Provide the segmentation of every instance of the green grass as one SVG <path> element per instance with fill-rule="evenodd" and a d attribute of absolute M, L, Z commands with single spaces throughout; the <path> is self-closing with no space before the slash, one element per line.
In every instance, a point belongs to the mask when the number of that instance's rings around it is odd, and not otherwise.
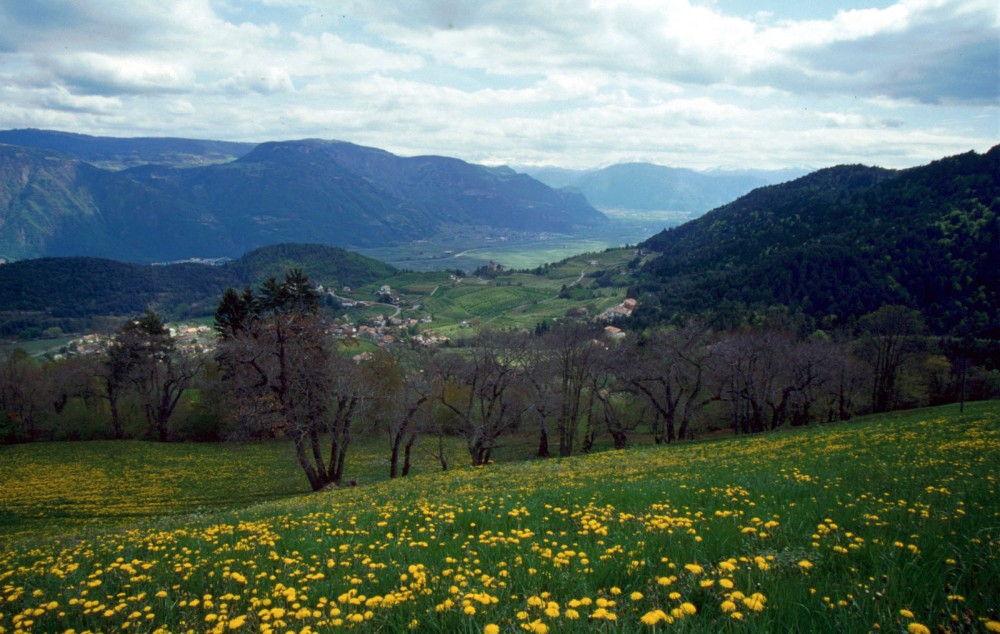
<path fill-rule="evenodd" d="M 599 312 L 620 302 L 624 297 L 624 288 L 593 288 L 593 276 L 602 270 L 621 268 L 635 256 L 630 248 L 603 252 L 577 255 L 546 268 L 542 274 L 515 272 L 491 278 L 466 277 L 459 282 L 449 279 L 447 273 L 406 273 L 385 281 L 403 294 L 405 301 L 403 306 L 418 302 L 421 306 L 419 314 L 431 314 L 434 318 L 433 330 L 453 335 L 459 331 L 459 324 L 464 321 L 501 328 L 532 328 L 539 322 L 564 316 L 568 310 L 583 306 Z M 583 294 L 583 298 L 558 298 L 562 286 L 572 287 L 575 294 Z M 403 316 L 411 316 L 404 308 Z"/>
<path fill-rule="evenodd" d="M 287 440 L 247 443 L 162 443 L 142 441 L 50 442 L 0 447 L 0 485 L 3 491 L 3 504 L 0 508 L 0 538 L 28 534 L 63 533 L 82 528 L 97 529 L 120 525 L 124 521 L 168 515 L 213 512 L 310 492 L 308 483 L 295 458 L 294 447 Z M 354 463 L 349 478 L 364 484 L 388 478 L 388 453 L 379 439 L 367 439 L 352 448 Z M 417 446 L 413 468 L 416 473 L 438 469 L 434 456 Z M 463 457 L 458 443 L 449 443 L 447 456 L 454 462 Z"/>
<path fill-rule="evenodd" d="M 627 213 L 613 212 L 611 222 L 605 225 L 581 228 L 574 235 L 554 234 L 535 234 L 513 235 L 502 241 L 496 239 L 490 229 L 479 235 L 462 235 L 454 239 L 440 238 L 435 240 L 394 246 L 358 250 L 363 254 L 406 270 L 427 271 L 459 268 L 470 272 L 492 260 L 515 269 L 532 268 L 546 263 L 559 261 L 586 252 L 599 252 L 626 244 L 635 244 L 648 238 L 666 227 L 678 225 L 682 220 L 675 215 L 652 212 L 635 216 Z"/>
<path fill-rule="evenodd" d="M 952 406 L 760 436 L 605 452 L 588 456 L 461 469 L 269 502 L 230 512 L 147 522 L 124 532 L 59 538 L 22 536 L 0 551 L 0 626 L 11 632 L 31 620 L 31 631 L 153 629 L 241 631 L 325 631 L 354 624 L 363 631 L 481 632 L 490 623 L 507 632 L 651 632 L 642 621 L 662 619 L 655 631 L 724 632 L 906 632 L 915 622 L 935 630 L 984 632 L 1000 610 L 1000 402 L 968 404 L 965 415 Z"/>

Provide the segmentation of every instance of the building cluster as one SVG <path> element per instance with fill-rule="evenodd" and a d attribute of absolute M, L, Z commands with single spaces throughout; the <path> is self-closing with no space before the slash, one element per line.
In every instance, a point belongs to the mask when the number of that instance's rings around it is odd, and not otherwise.
<path fill-rule="evenodd" d="M 637 300 L 631 298 L 627 298 L 617 305 L 607 309 L 597 316 L 595 320 L 602 321 L 613 321 L 620 318 L 630 317 L 638 304 Z"/>
<path fill-rule="evenodd" d="M 415 327 L 421 324 L 433 323 L 431 317 L 416 318 L 390 317 L 380 314 L 368 319 L 356 327 L 347 322 L 340 324 L 334 324 L 331 330 L 331 334 L 337 337 L 353 337 L 368 340 L 380 347 L 391 345 L 404 340 L 408 338 L 420 346 L 430 347 L 447 344 L 450 340 L 448 337 L 436 334 L 431 331 L 426 331 L 419 333 L 414 332 Z"/>
<path fill-rule="evenodd" d="M 193 323 L 187 323 L 168 327 L 170 335 L 174 340 L 176 349 L 186 355 L 192 355 L 214 350 L 216 346 L 216 334 L 210 326 Z M 50 356 L 54 360 L 60 360 L 72 356 L 84 356 L 102 354 L 106 353 L 114 338 L 114 334 L 90 333 L 71 340 L 57 353 Z"/>

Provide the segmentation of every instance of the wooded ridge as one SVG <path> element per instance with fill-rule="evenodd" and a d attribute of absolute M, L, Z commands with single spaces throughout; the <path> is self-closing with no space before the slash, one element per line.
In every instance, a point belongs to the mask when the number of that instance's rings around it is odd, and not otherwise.
<path fill-rule="evenodd" d="M 640 246 L 660 255 L 643 266 L 633 290 L 642 307 L 636 318 L 654 321 L 676 315 L 752 305 L 781 305 L 807 314 L 829 327 L 847 323 L 886 304 L 901 304 L 920 310 L 935 333 L 962 332 L 990 338 L 1000 336 L 1000 148 L 996 147 L 981 155 L 971 152 L 902 171 L 859 166 L 840 166 L 822 170 L 788 183 L 759 189 L 684 225 L 658 233 Z"/>

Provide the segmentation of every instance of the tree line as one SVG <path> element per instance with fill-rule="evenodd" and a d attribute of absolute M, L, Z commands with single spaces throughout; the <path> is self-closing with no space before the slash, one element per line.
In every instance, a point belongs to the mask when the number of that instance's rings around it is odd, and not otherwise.
<path fill-rule="evenodd" d="M 453 348 L 427 349 L 419 346 L 361 350 L 354 340 L 333 338 L 321 296 L 300 269 L 255 288 L 225 291 L 215 314 L 218 345 L 210 354 L 181 351 L 158 315 L 150 311 L 121 325 L 105 354 L 40 363 L 18 348 L 0 357 L 0 439 L 7 443 L 55 439 L 144 438 L 157 441 L 286 438 L 294 443 L 296 458 L 313 489 L 350 482 L 345 466 L 349 448 L 359 438 L 384 438 L 391 478 L 409 474 L 413 448 L 422 445 L 436 454 L 443 469 L 449 468 L 443 447 L 447 438 L 461 439 L 472 465 L 487 465 L 508 445 L 530 443 L 530 457 L 567 456 L 608 445 L 620 449 L 637 442 L 670 443 L 712 433 L 754 434 L 786 427 L 849 419 L 855 414 L 1000 396 L 1000 372 L 993 364 L 997 354 L 983 341 L 929 337 L 920 313 L 902 306 L 884 306 L 860 319 L 853 331 L 805 331 L 786 310 L 773 309 L 752 325 L 720 330 L 707 319 L 651 328 L 614 339 L 592 321 L 567 316 L 532 332 L 483 329 Z"/>

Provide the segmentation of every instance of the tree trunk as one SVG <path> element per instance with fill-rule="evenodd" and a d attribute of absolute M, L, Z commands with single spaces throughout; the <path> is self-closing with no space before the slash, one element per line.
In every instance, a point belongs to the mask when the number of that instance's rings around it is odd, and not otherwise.
<path fill-rule="evenodd" d="M 390 479 L 395 479 L 398 475 L 398 466 L 401 441 L 402 441 L 401 435 L 395 434 L 392 439 L 390 461 Z"/>
<path fill-rule="evenodd" d="M 322 450 L 319 433 L 317 429 L 314 427 L 310 429 L 309 433 L 311 449 L 316 470 L 320 473 L 326 472 L 326 467 L 322 455 Z"/>
<path fill-rule="evenodd" d="M 448 471 L 448 466 L 445 456 L 443 442 L 443 436 L 438 435 L 438 456 L 439 462 L 443 471 Z"/>
<path fill-rule="evenodd" d="M 122 439 L 124 436 L 123 427 L 120 412 L 118 406 L 118 397 L 117 389 L 108 384 L 107 393 L 107 398 L 110 410 L 113 436 L 114 439 Z"/>
<path fill-rule="evenodd" d="M 313 491 L 320 491 L 327 483 L 326 479 L 322 474 L 318 473 L 314 466 L 311 462 L 308 455 L 305 444 L 305 440 L 302 436 L 298 436 L 295 440 L 296 456 L 308 479 L 311 487 Z"/>
<path fill-rule="evenodd" d="M 550 457 L 550 453 L 548 443 L 548 435 L 546 427 L 543 422 L 540 430 L 539 439 L 539 444 L 537 453 L 537 457 L 542 458 Z"/>
<path fill-rule="evenodd" d="M 417 434 L 411 434 L 404 448 L 404 459 L 402 472 L 402 476 L 405 477 L 409 475 L 411 468 L 411 461 L 412 449 L 415 444 L 417 438 Z"/>

